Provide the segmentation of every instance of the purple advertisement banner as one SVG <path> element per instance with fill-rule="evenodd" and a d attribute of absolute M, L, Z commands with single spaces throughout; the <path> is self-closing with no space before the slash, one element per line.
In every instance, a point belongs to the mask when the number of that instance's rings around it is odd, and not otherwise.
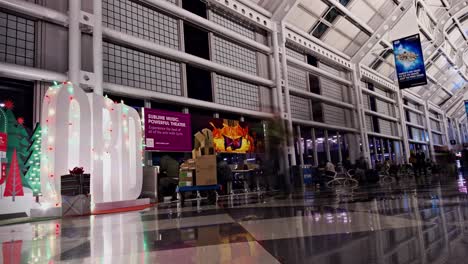
<path fill-rule="evenodd" d="M 145 150 L 150 151 L 186 152 L 190 152 L 192 149 L 192 141 L 191 128 L 190 115 L 188 114 L 146 108 L 144 109 L 145 139 Z"/>

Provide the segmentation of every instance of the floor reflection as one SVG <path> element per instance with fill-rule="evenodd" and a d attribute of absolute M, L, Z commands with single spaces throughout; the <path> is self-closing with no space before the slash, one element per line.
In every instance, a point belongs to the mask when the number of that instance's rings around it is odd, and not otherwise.
<path fill-rule="evenodd" d="M 28 263 L 242 263 L 452 263 L 465 263 L 468 256 L 468 201 L 466 180 L 462 177 L 442 180 L 427 177 L 421 184 L 362 187 L 350 191 L 312 190 L 296 193 L 289 199 L 278 199 L 274 196 L 258 197 L 241 197 L 233 201 L 228 199 L 220 200 L 219 204 L 180 208 L 160 206 L 143 211 L 56 220 L 0 227 L 0 240 L 2 244 L 0 260 L 7 264 Z"/>

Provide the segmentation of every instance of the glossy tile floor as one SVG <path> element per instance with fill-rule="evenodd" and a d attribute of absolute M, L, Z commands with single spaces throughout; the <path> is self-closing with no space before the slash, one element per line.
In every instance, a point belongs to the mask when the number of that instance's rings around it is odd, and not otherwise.
<path fill-rule="evenodd" d="M 399 184 L 383 186 L 361 187 L 353 190 L 339 189 L 320 191 L 308 190 L 298 193 L 287 199 L 267 195 L 263 198 L 242 195 L 233 200 L 228 199 L 220 201 L 217 205 L 194 207 L 187 204 L 183 209 L 161 206 L 142 211 L 49 221 L 0 227 L 0 239 L 2 246 L 0 262 L 11 264 L 22 263 L 248 263 L 424 263 L 468 263 L 468 207 L 467 186 L 462 177 L 449 179 L 445 176 L 431 176 L 418 184 L 412 179 L 401 180 Z"/>

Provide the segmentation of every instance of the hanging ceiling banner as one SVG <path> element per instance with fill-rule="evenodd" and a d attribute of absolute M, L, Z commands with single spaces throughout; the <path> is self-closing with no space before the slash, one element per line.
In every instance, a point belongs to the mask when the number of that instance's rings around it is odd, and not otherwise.
<path fill-rule="evenodd" d="M 389 38 L 392 43 L 395 62 L 395 69 L 400 89 L 410 88 L 427 84 L 427 79 L 422 47 L 419 32 L 420 34 L 417 18 L 417 12 L 416 8 L 413 4 L 393 27 L 389 32 Z"/>
<path fill-rule="evenodd" d="M 468 118 L 468 100 L 465 100 L 465 102 L 464 100 L 465 110 Z"/>
<path fill-rule="evenodd" d="M 425 66 L 422 47 L 421 45 L 419 33 L 393 41 L 393 49 L 395 60 L 395 64 L 396 72 L 400 89 L 410 88 L 427 84 L 427 79 Z"/>

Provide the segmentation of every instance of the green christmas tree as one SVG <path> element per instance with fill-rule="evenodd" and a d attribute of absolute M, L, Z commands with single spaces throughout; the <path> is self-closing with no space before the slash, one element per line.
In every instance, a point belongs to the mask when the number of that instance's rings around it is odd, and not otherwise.
<path fill-rule="evenodd" d="M 17 154 L 17 160 L 18 162 L 23 186 L 31 189 L 29 181 L 24 177 L 25 168 L 24 164 L 29 152 L 28 153 L 29 142 L 28 140 L 29 136 L 26 130 L 23 125 L 25 119 L 21 118 L 17 120 L 12 110 L 14 106 L 12 101 L 6 101 L 5 103 L 7 122 L 7 132 L 8 138 L 7 155 L 7 159 L 10 164 L 12 160 L 13 153 L 16 148 Z"/>
<path fill-rule="evenodd" d="M 40 124 L 38 123 L 36 126 L 30 139 L 31 144 L 28 150 L 29 154 L 30 153 L 24 165 L 27 170 L 25 177 L 29 184 L 33 192 L 33 196 L 38 197 L 41 192 L 40 171 L 41 149 L 42 137 Z"/>

